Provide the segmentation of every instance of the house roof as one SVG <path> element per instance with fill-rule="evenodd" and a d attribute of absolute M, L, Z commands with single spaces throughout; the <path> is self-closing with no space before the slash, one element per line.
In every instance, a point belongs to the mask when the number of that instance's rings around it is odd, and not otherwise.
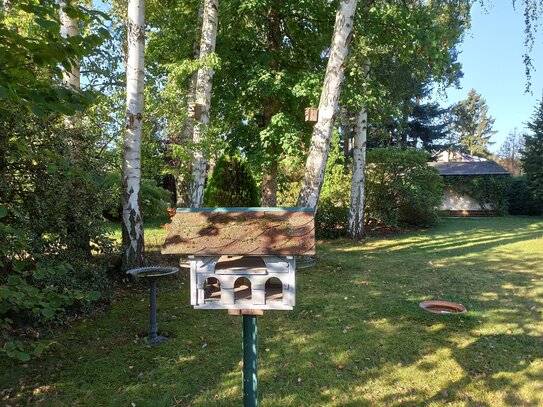
<path fill-rule="evenodd" d="M 476 175 L 510 175 L 510 173 L 494 161 L 482 161 L 478 162 L 428 162 L 429 165 L 437 169 L 442 176 L 453 176 Z"/>
<path fill-rule="evenodd" d="M 313 210 L 309 208 L 202 208 L 200 209 L 178 209 L 170 226 L 170 232 L 163 245 L 162 254 L 204 255 L 247 255 L 251 256 L 272 255 L 315 255 L 315 237 L 314 214 Z"/>
<path fill-rule="evenodd" d="M 432 157 L 432 161 L 443 162 L 476 162 L 487 161 L 487 159 L 482 157 L 474 156 L 461 151 L 453 150 L 449 149 L 445 149 L 435 153 Z"/>

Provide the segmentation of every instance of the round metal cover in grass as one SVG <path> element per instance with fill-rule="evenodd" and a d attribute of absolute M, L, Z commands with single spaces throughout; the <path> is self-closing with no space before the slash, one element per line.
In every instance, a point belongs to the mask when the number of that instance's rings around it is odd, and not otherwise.
<path fill-rule="evenodd" d="M 177 273 L 180 270 L 176 267 L 166 266 L 151 266 L 147 267 L 132 269 L 126 272 L 136 278 L 154 278 L 161 277 Z"/>
<path fill-rule="evenodd" d="M 439 301 L 433 300 L 431 301 L 424 301 L 419 304 L 421 308 L 429 312 L 436 314 L 451 314 L 464 313 L 468 310 L 461 304 L 456 303 L 447 301 Z"/>

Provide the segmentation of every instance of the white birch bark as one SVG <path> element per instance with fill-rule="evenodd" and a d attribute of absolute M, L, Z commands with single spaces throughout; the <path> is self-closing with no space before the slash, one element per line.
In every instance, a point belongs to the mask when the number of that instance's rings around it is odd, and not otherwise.
<path fill-rule="evenodd" d="M 365 188 L 365 175 L 364 175 L 366 159 L 367 127 L 367 108 L 363 106 L 358 115 L 357 120 L 354 138 L 352 180 L 349 216 L 348 226 L 349 234 L 353 240 L 361 240 L 364 236 L 364 210 Z"/>
<path fill-rule="evenodd" d="M 365 177 L 366 154 L 367 134 L 367 119 L 368 115 L 366 106 L 362 106 L 357 118 L 353 143 L 353 163 L 351 192 L 348 227 L 349 234 L 353 240 L 359 240 L 363 239 L 365 235 L 364 224 Z M 370 62 L 368 59 L 363 68 L 364 74 L 367 78 L 370 70 Z"/>
<path fill-rule="evenodd" d="M 208 66 L 203 66 L 198 71 L 196 90 L 196 103 L 201 106 L 201 112 L 199 120 L 197 120 L 194 126 L 193 137 L 193 142 L 195 146 L 191 185 L 191 207 L 197 208 L 202 206 L 207 164 L 207 160 L 203 152 L 201 145 L 204 138 L 207 126 L 209 122 L 209 116 L 211 101 L 213 69 Z M 200 48 L 200 59 L 204 59 L 215 51 L 218 20 L 218 0 L 204 0 L 204 8 Z"/>
<path fill-rule="evenodd" d="M 11 1 L 9 0 L 2 0 L 2 13 L 6 13 L 6 14 L 10 12 L 11 8 Z"/>
<path fill-rule="evenodd" d="M 64 10 L 68 5 L 67 0 L 59 0 L 60 33 L 63 38 L 73 37 L 79 35 L 78 20 L 69 16 Z M 80 90 L 80 62 L 78 58 L 74 58 L 70 61 L 71 65 L 71 69 L 62 68 L 62 75 L 63 77 L 62 81 L 64 86 L 71 89 Z M 80 118 L 78 115 L 64 117 L 64 122 L 67 128 L 71 128 L 75 127 L 79 124 Z"/>
<path fill-rule="evenodd" d="M 314 125 L 309 153 L 306 163 L 303 182 L 298 201 L 298 206 L 309 207 L 316 209 L 323 181 L 326 164 L 328 156 L 330 141 L 333 130 L 335 114 L 340 94 L 340 89 L 344 74 L 344 63 L 348 53 L 348 48 L 351 38 L 354 16 L 358 0 L 341 0 L 336 17 L 331 49 L 324 80 L 319 106 L 318 122 Z"/>
<path fill-rule="evenodd" d="M 143 93 L 144 81 L 144 57 L 145 29 L 144 22 L 145 0 L 128 0 L 127 34 L 128 51 L 126 69 L 127 82 L 126 95 L 126 110 L 123 147 L 122 200 L 123 211 L 122 215 L 123 231 L 123 268 L 127 269 L 141 266 L 143 262 L 144 243 L 143 228 L 143 222 L 140 207 L 141 161 L 141 144 L 144 97 Z"/>

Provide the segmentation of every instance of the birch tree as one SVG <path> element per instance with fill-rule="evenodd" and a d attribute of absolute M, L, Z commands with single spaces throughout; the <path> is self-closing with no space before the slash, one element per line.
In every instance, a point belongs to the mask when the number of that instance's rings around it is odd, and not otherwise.
<path fill-rule="evenodd" d="M 144 97 L 143 93 L 144 81 L 144 56 L 145 34 L 144 20 L 145 0 L 128 0 L 127 35 L 127 51 L 126 76 L 127 83 L 126 96 L 126 110 L 123 145 L 122 188 L 122 220 L 123 242 L 123 269 L 141 266 L 143 261 L 144 247 L 143 223 L 140 206 L 141 164 L 141 144 Z"/>
<path fill-rule="evenodd" d="M 59 0 L 60 33 L 63 38 L 67 38 L 74 37 L 79 35 L 78 21 L 77 18 L 71 17 L 65 10 L 69 5 L 66 0 Z M 70 68 L 63 67 L 62 69 L 63 85 L 68 88 L 79 91 L 80 89 L 80 62 L 79 58 L 75 57 L 70 60 Z M 73 128 L 77 126 L 80 117 L 77 114 L 72 116 L 66 116 L 64 121 L 67 128 Z"/>
<path fill-rule="evenodd" d="M 352 176 L 351 193 L 349 213 L 348 230 L 350 235 L 353 240 L 360 240 L 365 236 L 364 225 L 364 209 L 365 187 L 365 178 L 364 174 L 366 161 L 366 145 L 367 141 L 368 113 L 366 106 L 362 106 L 357 117 L 353 146 L 353 153 Z M 369 59 L 363 68 L 366 76 L 369 73 L 370 65 Z"/>
<path fill-rule="evenodd" d="M 331 48 L 318 109 L 319 113 L 318 120 L 313 130 L 310 149 L 306 163 L 303 182 L 298 201 L 298 206 L 308 206 L 312 208 L 316 208 L 318 201 L 321 187 L 324 179 L 324 175 L 334 123 L 335 111 L 337 107 L 340 94 L 340 89 L 344 74 L 344 66 L 348 51 L 356 8 L 358 0 L 342 0 L 337 11 Z"/>
<path fill-rule="evenodd" d="M 62 37 L 67 38 L 74 37 L 79 35 L 78 22 L 77 18 L 70 16 L 65 10 L 69 5 L 66 0 L 60 0 L 59 3 L 60 11 L 59 9 L 60 23 L 60 32 Z M 79 58 L 75 57 L 71 61 L 71 69 L 64 68 L 62 69 L 63 79 L 63 84 L 68 87 L 78 90 L 80 89 L 80 65 Z"/>
<path fill-rule="evenodd" d="M 196 86 L 196 103 L 200 109 L 200 114 L 194 126 L 193 133 L 193 142 L 195 145 L 191 185 L 191 207 L 201 207 L 203 202 L 203 195 L 206 175 L 207 161 L 202 146 L 209 119 L 211 100 L 212 82 L 214 71 L 206 59 L 214 53 L 216 41 L 218 20 L 218 0 L 205 0 L 204 5 L 200 46 L 200 59 L 205 64 L 198 70 Z"/>

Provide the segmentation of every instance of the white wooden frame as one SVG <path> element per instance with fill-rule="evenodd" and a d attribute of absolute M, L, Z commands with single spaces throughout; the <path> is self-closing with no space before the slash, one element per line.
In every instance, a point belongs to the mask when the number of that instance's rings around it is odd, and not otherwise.
<path fill-rule="evenodd" d="M 295 303 L 296 286 L 295 275 L 296 264 L 293 256 L 260 256 L 265 264 L 265 271 L 256 272 L 250 269 L 238 269 L 234 272 L 230 270 L 216 270 L 216 266 L 221 256 L 194 256 L 189 256 L 190 264 L 190 292 L 191 304 L 197 309 L 217 309 L 292 310 Z M 275 277 L 282 282 L 282 300 L 266 300 L 265 284 L 268 280 Z M 234 287 L 236 280 L 241 277 L 248 279 L 251 283 L 251 299 L 235 300 Z M 220 300 L 206 299 L 204 291 L 205 284 L 208 278 L 215 278 L 219 281 L 221 292 Z"/>

